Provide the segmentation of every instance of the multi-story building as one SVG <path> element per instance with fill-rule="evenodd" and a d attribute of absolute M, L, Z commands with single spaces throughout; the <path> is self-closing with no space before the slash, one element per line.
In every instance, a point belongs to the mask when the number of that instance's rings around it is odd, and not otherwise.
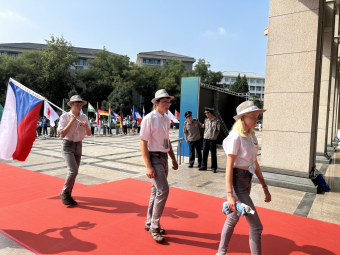
<path fill-rule="evenodd" d="M 220 84 L 224 84 L 224 88 L 228 90 L 229 90 L 231 84 L 232 85 L 235 81 L 239 74 L 240 74 L 241 78 L 245 75 L 246 76 L 249 88 L 250 98 L 251 98 L 255 95 L 259 97 L 262 101 L 264 98 L 265 78 L 265 76 L 263 75 L 258 74 L 250 72 L 246 72 L 228 71 L 224 71 L 223 74 L 223 78 L 220 83 Z"/>
<path fill-rule="evenodd" d="M 141 52 L 137 54 L 136 62 L 135 63 L 140 66 L 144 65 L 145 66 L 156 66 L 160 68 L 165 64 L 167 64 L 167 59 L 170 58 L 174 58 L 178 60 L 182 61 L 185 66 L 186 70 L 191 71 L 192 71 L 192 66 L 196 59 L 192 57 L 182 55 L 169 52 L 165 51 L 152 51 L 150 52 Z"/>
<path fill-rule="evenodd" d="M 29 43 L 4 43 L 0 44 L 0 55 L 8 55 L 13 57 L 17 57 L 21 55 L 23 51 L 42 50 L 47 48 L 47 44 Z M 88 60 L 96 58 L 95 57 L 93 52 L 100 51 L 100 49 L 82 48 L 78 47 L 74 47 L 74 51 L 79 54 L 78 55 L 78 60 L 75 64 L 75 66 L 71 66 L 70 65 L 69 70 L 72 76 L 73 75 L 78 71 L 83 71 L 88 68 Z M 110 54 L 116 54 L 111 52 L 110 52 Z"/>

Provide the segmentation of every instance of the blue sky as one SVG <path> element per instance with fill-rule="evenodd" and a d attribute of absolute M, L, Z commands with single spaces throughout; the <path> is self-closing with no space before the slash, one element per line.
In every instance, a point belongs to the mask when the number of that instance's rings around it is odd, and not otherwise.
<path fill-rule="evenodd" d="M 212 71 L 241 71 L 265 74 L 265 69 L 267 38 L 263 35 L 264 29 L 268 24 L 268 18 L 269 0 L 254 1 L 254 0 L 235 1 L 227 0 L 212 0 L 208 1 L 194 0 L 173 0 L 169 1 L 157 0 L 131 0 L 119 1 L 115 0 L 107 1 L 100 0 L 94 1 L 63 0 L 55 1 L 0 0 L 0 43 L 25 42 L 43 43 L 52 34 L 56 36 L 63 36 L 75 46 L 89 48 L 101 48 L 105 46 L 109 51 L 130 56 L 131 61 L 135 61 L 137 52 L 164 50 L 197 58 L 202 58 L 210 62 Z"/>

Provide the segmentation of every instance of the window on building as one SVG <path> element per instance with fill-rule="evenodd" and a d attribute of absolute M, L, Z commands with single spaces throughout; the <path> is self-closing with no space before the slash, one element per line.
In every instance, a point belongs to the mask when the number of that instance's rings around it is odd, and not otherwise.
<path fill-rule="evenodd" d="M 250 93 L 250 95 L 252 98 L 255 94 L 254 93 Z"/>
<path fill-rule="evenodd" d="M 262 87 L 262 91 L 264 91 L 264 89 L 266 88 Z"/>
<path fill-rule="evenodd" d="M 264 94 L 262 94 L 261 97 L 262 101 L 264 98 Z"/>
<path fill-rule="evenodd" d="M 148 64 L 160 65 L 160 60 L 155 60 L 147 59 L 143 59 L 143 63 Z M 163 64 L 164 62 L 165 61 L 167 60 L 163 60 Z"/>
<path fill-rule="evenodd" d="M 256 87 L 256 91 L 261 91 L 261 87 Z"/>
<path fill-rule="evenodd" d="M 229 90 L 230 85 L 229 87 L 229 85 L 225 85 L 225 89 Z"/>
<path fill-rule="evenodd" d="M 229 80 L 229 78 L 226 77 L 225 80 L 227 83 Z"/>
<path fill-rule="evenodd" d="M 18 57 L 18 53 L 9 53 L 9 56 L 16 57 Z"/>
<path fill-rule="evenodd" d="M 254 86 L 250 86 L 250 90 L 255 90 L 255 87 Z"/>
<path fill-rule="evenodd" d="M 251 78 L 250 83 L 255 83 L 254 80 L 253 81 Z"/>
<path fill-rule="evenodd" d="M 78 62 L 77 60 L 76 65 L 84 66 L 88 65 L 86 63 L 86 59 L 78 59 Z"/>
<path fill-rule="evenodd" d="M 263 80 L 262 83 L 265 84 L 265 80 Z"/>
<path fill-rule="evenodd" d="M 262 84 L 262 81 L 260 80 L 256 80 L 257 84 Z"/>
<path fill-rule="evenodd" d="M 4 52 L 0 52 L 0 55 L 5 55 L 5 53 Z"/>
<path fill-rule="evenodd" d="M 235 78 L 231 78 L 231 82 L 233 83 L 237 80 Z"/>

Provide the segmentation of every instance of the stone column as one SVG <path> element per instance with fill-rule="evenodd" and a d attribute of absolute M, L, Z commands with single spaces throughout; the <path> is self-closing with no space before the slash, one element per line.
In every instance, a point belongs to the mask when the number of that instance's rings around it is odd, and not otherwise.
<path fill-rule="evenodd" d="M 339 67 L 338 59 L 339 49 L 339 5 L 337 5 L 335 18 L 335 22 L 334 45 L 333 59 L 332 76 L 332 80 L 331 89 L 330 102 L 328 127 L 327 144 L 328 146 L 332 146 L 332 142 L 336 136 L 334 135 L 335 131 L 335 126 L 337 126 L 336 121 L 337 123 L 337 115 L 338 99 L 337 94 L 338 96 L 338 91 Z M 336 61 L 334 60 L 337 59 Z"/>
<path fill-rule="evenodd" d="M 329 115 L 331 90 L 331 83 L 334 87 L 335 81 L 335 74 L 332 73 L 336 71 L 335 70 L 334 64 L 337 60 L 333 61 L 334 35 L 335 2 L 334 1 L 330 2 L 326 2 L 324 8 L 324 18 L 323 41 L 322 59 L 321 76 L 319 106 L 318 126 L 317 135 L 317 143 L 316 152 L 320 155 L 324 155 L 327 151 L 327 142 L 329 123 L 329 118 L 332 119 L 332 116 Z M 332 77 L 334 76 L 334 82 Z M 330 125 L 332 127 L 332 121 Z"/>
<path fill-rule="evenodd" d="M 340 84 L 339 83 L 339 62 L 337 61 L 337 73 L 335 84 L 335 101 L 334 106 L 335 104 L 334 110 L 333 123 L 332 127 L 333 125 L 332 139 L 334 140 L 338 135 L 339 113 L 339 98 L 340 100 L 339 88 Z"/>
<path fill-rule="evenodd" d="M 266 85 L 264 107 L 267 111 L 264 115 L 264 125 L 262 141 L 261 166 L 296 171 L 307 174 L 315 164 L 316 140 L 317 134 L 318 112 L 321 66 L 322 40 L 323 14 L 323 1 L 319 0 L 270 0 L 266 69 Z"/>
<path fill-rule="evenodd" d="M 335 102 L 337 98 L 336 93 L 336 83 L 334 78 L 332 77 L 331 94 L 329 102 L 330 107 L 329 108 L 329 118 L 328 122 L 329 122 L 328 126 L 327 145 L 328 146 L 332 146 L 333 134 L 333 129 L 335 118 Z"/>

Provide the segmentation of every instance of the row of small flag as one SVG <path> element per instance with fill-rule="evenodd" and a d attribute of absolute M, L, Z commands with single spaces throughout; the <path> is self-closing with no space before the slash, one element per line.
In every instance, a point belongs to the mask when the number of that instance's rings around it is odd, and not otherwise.
<path fill-rule="evenodd" d="M 92 112 L 95 113 L 96 117 L 96 122 L 91 124 L 95 125 L 100 126 L 100 122 L 99 119 L 100 115 L 107 116 L 110 121 L 110 123 L 115 122 L 113 123 L 117 123 L 117 119 L 119 120 L 121 128 L 122 126 L 122 117 L 115 112 L 111 109 L 111 105 L 109 103 L 109 111 L 107 112 L 103 110 L 100 110 L 97 102 L 97 109 L 95 109 L 89 102 L 88 105 L 88 112 Z M 129 118 L 130 120 L 132 117 L 137 120 L 139 124 L 141 124 L 142 118 L 133 105 L 133 110 L 131 110 L 132 114 L 132 116 L 128 116 Z M 145 115 L 144 106 L 143 109 L 143 118 Z"/>
<path fill-rule="evenodd" d="M 101 115 L 108 116 L 115 124 L 118 117 L 119 121 L 120 119 L 120 123 L 122 122 L 120 116 L 112 110 L 111 111 L 111 106 L 109 103 L 109 112 L 104 111 L 99 109 L 97 103 L 97 111 L 89 102 L 88 104 L 88 112 L 92 112 L 96 114 L 96 123 L 98 123 L 98 116 Z M 132 118 L 137 120 L 140 125 L 143 119 L 145 115 L 145 110 L 143 106 L 143 117 L 139 114 L 135 107 L 133 105 L 133 109 L 131 109 L 131 111 L 132 115 L 128 115 L 127 117 L 130 121 Z M 180 113 L 175 110 L 175 115 L 170 112 L 172 111 L 167 111 L 169 112 L 165 114 L 168 116 L 171 123 L 179 123 L 180 115 Z"/>

